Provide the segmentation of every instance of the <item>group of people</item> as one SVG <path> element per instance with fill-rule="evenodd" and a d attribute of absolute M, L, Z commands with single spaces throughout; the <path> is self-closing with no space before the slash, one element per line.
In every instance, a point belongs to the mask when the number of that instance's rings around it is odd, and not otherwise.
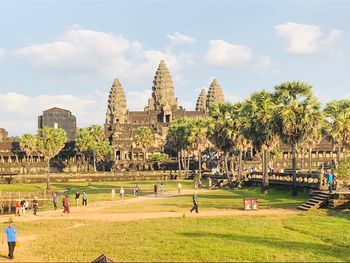
<path fill-rule="evenodd" d="M 19 216 L 27 214 L 26 213 L 26 211 L 30 209 L 29 204 L 29 202 L 27 198 L 22 198 L 24 199 L 18 200 L 16 202 L 15 208 L 16 208 L 15 212 L 15 216 Z M 36 195 L 32 201 L 33 214 L 36 215 L 39 205 L 38 197 Z"/>
<path fill-rule="evenodd" d="M 137 184 L 135 184 L 132 188 L 132 192 L 134 197 L 138 198 L 139 193 L 140 189 L 139 185 Z M 125 191 L 124 187 L 120 187 L 119 193 L 121 201 L 122 200 L 123 200 L 125 195 Z M 113 202 L 115 200 L 116 190 L 115 188 L 112 188 L 111 193 L 112 198 Z"/>

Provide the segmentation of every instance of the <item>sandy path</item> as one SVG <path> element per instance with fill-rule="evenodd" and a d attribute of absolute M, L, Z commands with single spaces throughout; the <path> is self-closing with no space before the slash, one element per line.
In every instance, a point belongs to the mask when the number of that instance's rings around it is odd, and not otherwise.
<path fill-rule="evenodd" d="M 300 211 L 293 209 L 263 209 L 252 211 L 247 211 L 234 209 L 220 210 L 200 210 L 198 214 L 189 212 L 189 210 L 176 212 L 139 212 L 117 213 L 105 212 L 109 208 L 121 204 L 140 202 L 151 200 L 161 199 L 174 197 L 178 195 L 176 191 L 163 193 L 156 198 L 152 195 L 142 196 L 138 198 L 132 198 L 123 200 L 109 201 L 102 201 L 94 203 L 85 207 L 71 207 L 71 215 L 61 215 L 62 209 L 47 211 L 39 211 L 37 216 L 35 216 L 30 213 L 24 216 L 14 218 L 18 222 L 26 222 L 40 220 L 82 220 L 115 221 L 128 221 L 148 219 L 167 218 L 177 218 L 185 216 L 188 217 L 205 217 L 222 216 L 267 215 L 287 215 L 300 213 Z M 194 190 L 183 190 L 181 195 L 186 195 L 193 194 Z M 0 220 L 6 221 L 9 216 L 1 216 Z M 203 189 L 197 194 L 208 192 L 208 190 Z"/>

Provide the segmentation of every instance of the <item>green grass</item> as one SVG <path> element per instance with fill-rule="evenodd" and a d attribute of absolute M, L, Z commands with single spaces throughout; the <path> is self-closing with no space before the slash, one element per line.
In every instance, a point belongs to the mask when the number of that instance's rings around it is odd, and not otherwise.
<path fill-rule="evenodd" d="M 100 254 L 105 253 L 117 262 L 129 261 L 177 261 L 225 261 L 267 261 L 312 262 L 350 261 L 350 212 L 334 212 L 331 216 L 327 210 L 291 216 L 253 216 L 231 217 L 201 218 L 179 218 L 107 223 L 87 221 L 56 221 L 34 222 L 17 225 L 23 235 L 38 234 L 38 240 L 34 241 L 28 248 L 33 254 L 46 261 L 70 261 L 90 262 Z M 73 227 L 78 223 L 83 225 Z"/>

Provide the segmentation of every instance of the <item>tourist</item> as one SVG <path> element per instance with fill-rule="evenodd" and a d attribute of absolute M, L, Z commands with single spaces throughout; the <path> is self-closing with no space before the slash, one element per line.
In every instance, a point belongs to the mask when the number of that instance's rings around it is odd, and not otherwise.
<path fill-rule="evenodd" d="M 15 216 L 20 216 L 21 214 L 20 215 L 21 211 L 21 201 L 19 200 L 17 200 L 15 206 L 16 210 L 15 211 Z"/>
<path fill-rule="evenodd" d="M 20 203 L 21 207 L 21 209 L 20 213 L 23 215 L 25 215 L 25 211 L 26 213 L 25 208 L 26 202 L 25 198 L 23 198 Z"/>
<path fill-rule="evenodd" d="M 210 190 L 212 187 L 212 180 L 209 176 L 208 178 L 208 189 Z"/>
<path fill-rule="evenodd" d="M 178 194 L 181 194 L 182 184 L 179 182 L 177 186 Z"/>
<path fill-rule="evenodd" d="M 70 214 L 70 209 L 69 198 L 67 194 L 65 194 L 63 199 L 62 202 L 64 209 L 62 215 L 65 213 Z"/>
<path fill-rule="evenodd" d="M 136 197 L 136 185 L 134 185 L 132 189 L 133 193 L 133 196 Z"/>
<path fill-rule="evenodd" d="M 121 187 L 120 190 L 120 197 L 122 201 L 124 198 L 125 191 L 123 187 Z"/>
<path fill-rule="evenodd" d="M 333 177 L 333 175 L 329 169 L 327 172 L 327 178 L 329 193 L 332 193 L 333 185 L 333 180 L 334 182 Z"/>
<path fill-rule="evenodd" d="M 138 198 L 140 188 L 137 183 L 135 187 L 136 189 L 136 197 Z"/>
<path fill-rule="evenodd" d="M 160 187 L 160 194 L 162 194 L 164 190 L 164 186 L 163 182 L 161 182 Z"/>
<path fill-rule="evenodd" d="M 158 185 L 156 184 L 154 184 L 154 193 L 155 197 L 157 197 L 158 187 Z"/>
<path fill-rule="evenodd" d="M 82 197 L 82 204 L 83 206 L 87 206 L 87 199 L 88 197 L 86 191 L 84 191 Z"/>
<path fill-rule="evenodd" d="M 78 201 L 79 203 L 80 194 L 78 190 L 75 194 L 75 196 L 76 208 L 78 205 Z"/>
<path fill-rule="evenodd" d="M 16 244 L 17 234 L 17 230 L 15 226 L 14 227 L 14 222 L 11 217 L 7 223 L 9 224 L 7 228 L 5 229 L 4 234 L 2 237 L 2 243 L 4 243 L 5 237 L 4 235 L 6 235 L 6 239 L 7 239 L 9 254 L 8 252 L 8 257 L 10 260 L 14 259 L 14 251 Z"/>
<path fill-rule="evenodd" d="M 32 203 L 33 210 L 33 214 L 36 215 L 37 215 L 37 211 L 39 207 L 38 197 L 36 196 L 35 196 Z"/>
<path fill-rule="evenodd" d="M 54 210 L 57 210 L 58 196 L 55 192 L 52 197 L 53 207 L 54 205 Z"/>
<path fill-rule="evenodd" d="M 196 179 L 194 185 L 196 191 L 198 188 L 198 180 Z"/>
<path fill-rule="evenodd" d="M 29 210 L 29 204 L 28 197 L 26 197 L 25 200 L 25 210 Z"/>
<path fill-rule="evenodd" d="M 112 197 L 112 201 L 114 201 L 115 197 L 115 188 L 112 188 L 111 193 Z"/>
<path fill-rule="evenodd" d="M 198 213 L 198 204 L 197 193 L 196 193 L 192 196 L 193 202 L 193 208 L 190 210 L 191 214 L 193 210 L 197 211 L 195 212 Z"/>

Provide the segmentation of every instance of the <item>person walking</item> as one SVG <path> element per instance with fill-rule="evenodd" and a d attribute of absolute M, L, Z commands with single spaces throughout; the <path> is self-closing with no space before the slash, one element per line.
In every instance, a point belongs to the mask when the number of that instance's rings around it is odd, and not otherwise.
<path fill-rule="evenodd" d="M 21 201 L 19 200 L 17 200 L 15 206 L 16 211 L 15 212 L 15 216 L 20 216 L 21 214 Z"/>
<path fill-rule="evenodd" d="M 158 185 L 156 184 L 154 184 L 154 193 L 155 197 L 157 197 L 158 187 Z"/>
<path fill-rule="evenodd" d="M 87 191 L 84 191 L 82 197 L 82 204 L 83 206 L 87 206 L 87 200 L 88 196 L 86 192 Z"/>
<path fill-rule="evenodd" d="M 80 194 L 78 190 L 75 194 L 75 197 L 76 207 L 78 207 L 78 203 L 80 198 Z"/>
<path fill-rule="evenodd" d="M 160 187 L 160 192 L 161 196 L 164 190 L 164 186 L 163 182 L 161 182 Z"/>
<path fill-rule="evenodd" d="M 25 208 L 26 202 L 25 198 L 23 198 L 20 203 L 21 207 L 21 212 L 20 210 L 21 215 L 25 215 L 25 211 L 26 213 Z"/>
<path fill-rule="evenodd" d="M 197 211 L 195 212 L 198 213 L 198 202 L 197 195 L 196 193 L 192 196 L 193 202 L 193 208 L 190 210 L 191 214 L 193 210 Z"/>
<path fill-rule="evenodd" d="M 177 186 L 178 194 L 181 194 L 182 184 L 179 182 Z"/>
<path fill-rule="evenodd" d="M 112 200 L 113 202 L 115 198 L 115 188 L 112 188 L 111 192 Z"/>
<path fill-rule="evenodd" d="M 208 189 L 210 190 L 212 187 L 212 180 L 209 176 L 208 178 Z"/>
<path fill-rule="evenodd" d="M 2 243 L 3 245 L 5 238 L 5 234 L 7 239 L 9 254 L 8 252 L 8 257 L 10 260 L 14 259 L 14 250 L 16 245 L 17 237 L 17 230 L 15 226 L 14 227 L 14 222 L 12 218 L 9 218 L 9 220 L 7 223 L 9 224 L 7 228 L 5 229 L 4 234 L 2 237 Z"/>
<path fill-rule="evenodd" d="M 54 210 L 57 210 L 58 197 L 56 193 L 54 193 L 52 197 L 53 207 L 54 205 Z"/>
<path fill-rule="evenodd" d="M 134 185 L 132 189 L 133 193 L 133 196 L 136 197 L 136 185 Z"/>
<path fill-rule="evenodd" d="M 140 188 L 137 183 L 135 186 L 136 197 L 138 198 Z"/>
<path fill-rule="evenodd" d="M 334 178 L 332 173 L 331 170 L 328 170 L 327 173 L 327 177 L 328 187 L 329 193 L 332 193 L 333 187 L 333 183 L 334 179 L 333 181 Z"/>
<path fill-rule="evenodd" d="M 123 187 L 121 187 L 120 190 L 120 197 L 122 201 L 124 198 L 125 191 Z"/>
<path fill-rule="evenodd" d="M 62 202 L 64 209 L 62 215 L 65 213 L 70 214 L 70 209 L 69 198 L 67 194 L 65 194 L 63 199 Z"/>
<path fill-rule="evenodd" d="M 32 203 L 33 210 L 33 214 L 36 215 L 37 215 L 37 211 L 39 207 L 38 197 L 36 196 L 35 196 Z"/>

